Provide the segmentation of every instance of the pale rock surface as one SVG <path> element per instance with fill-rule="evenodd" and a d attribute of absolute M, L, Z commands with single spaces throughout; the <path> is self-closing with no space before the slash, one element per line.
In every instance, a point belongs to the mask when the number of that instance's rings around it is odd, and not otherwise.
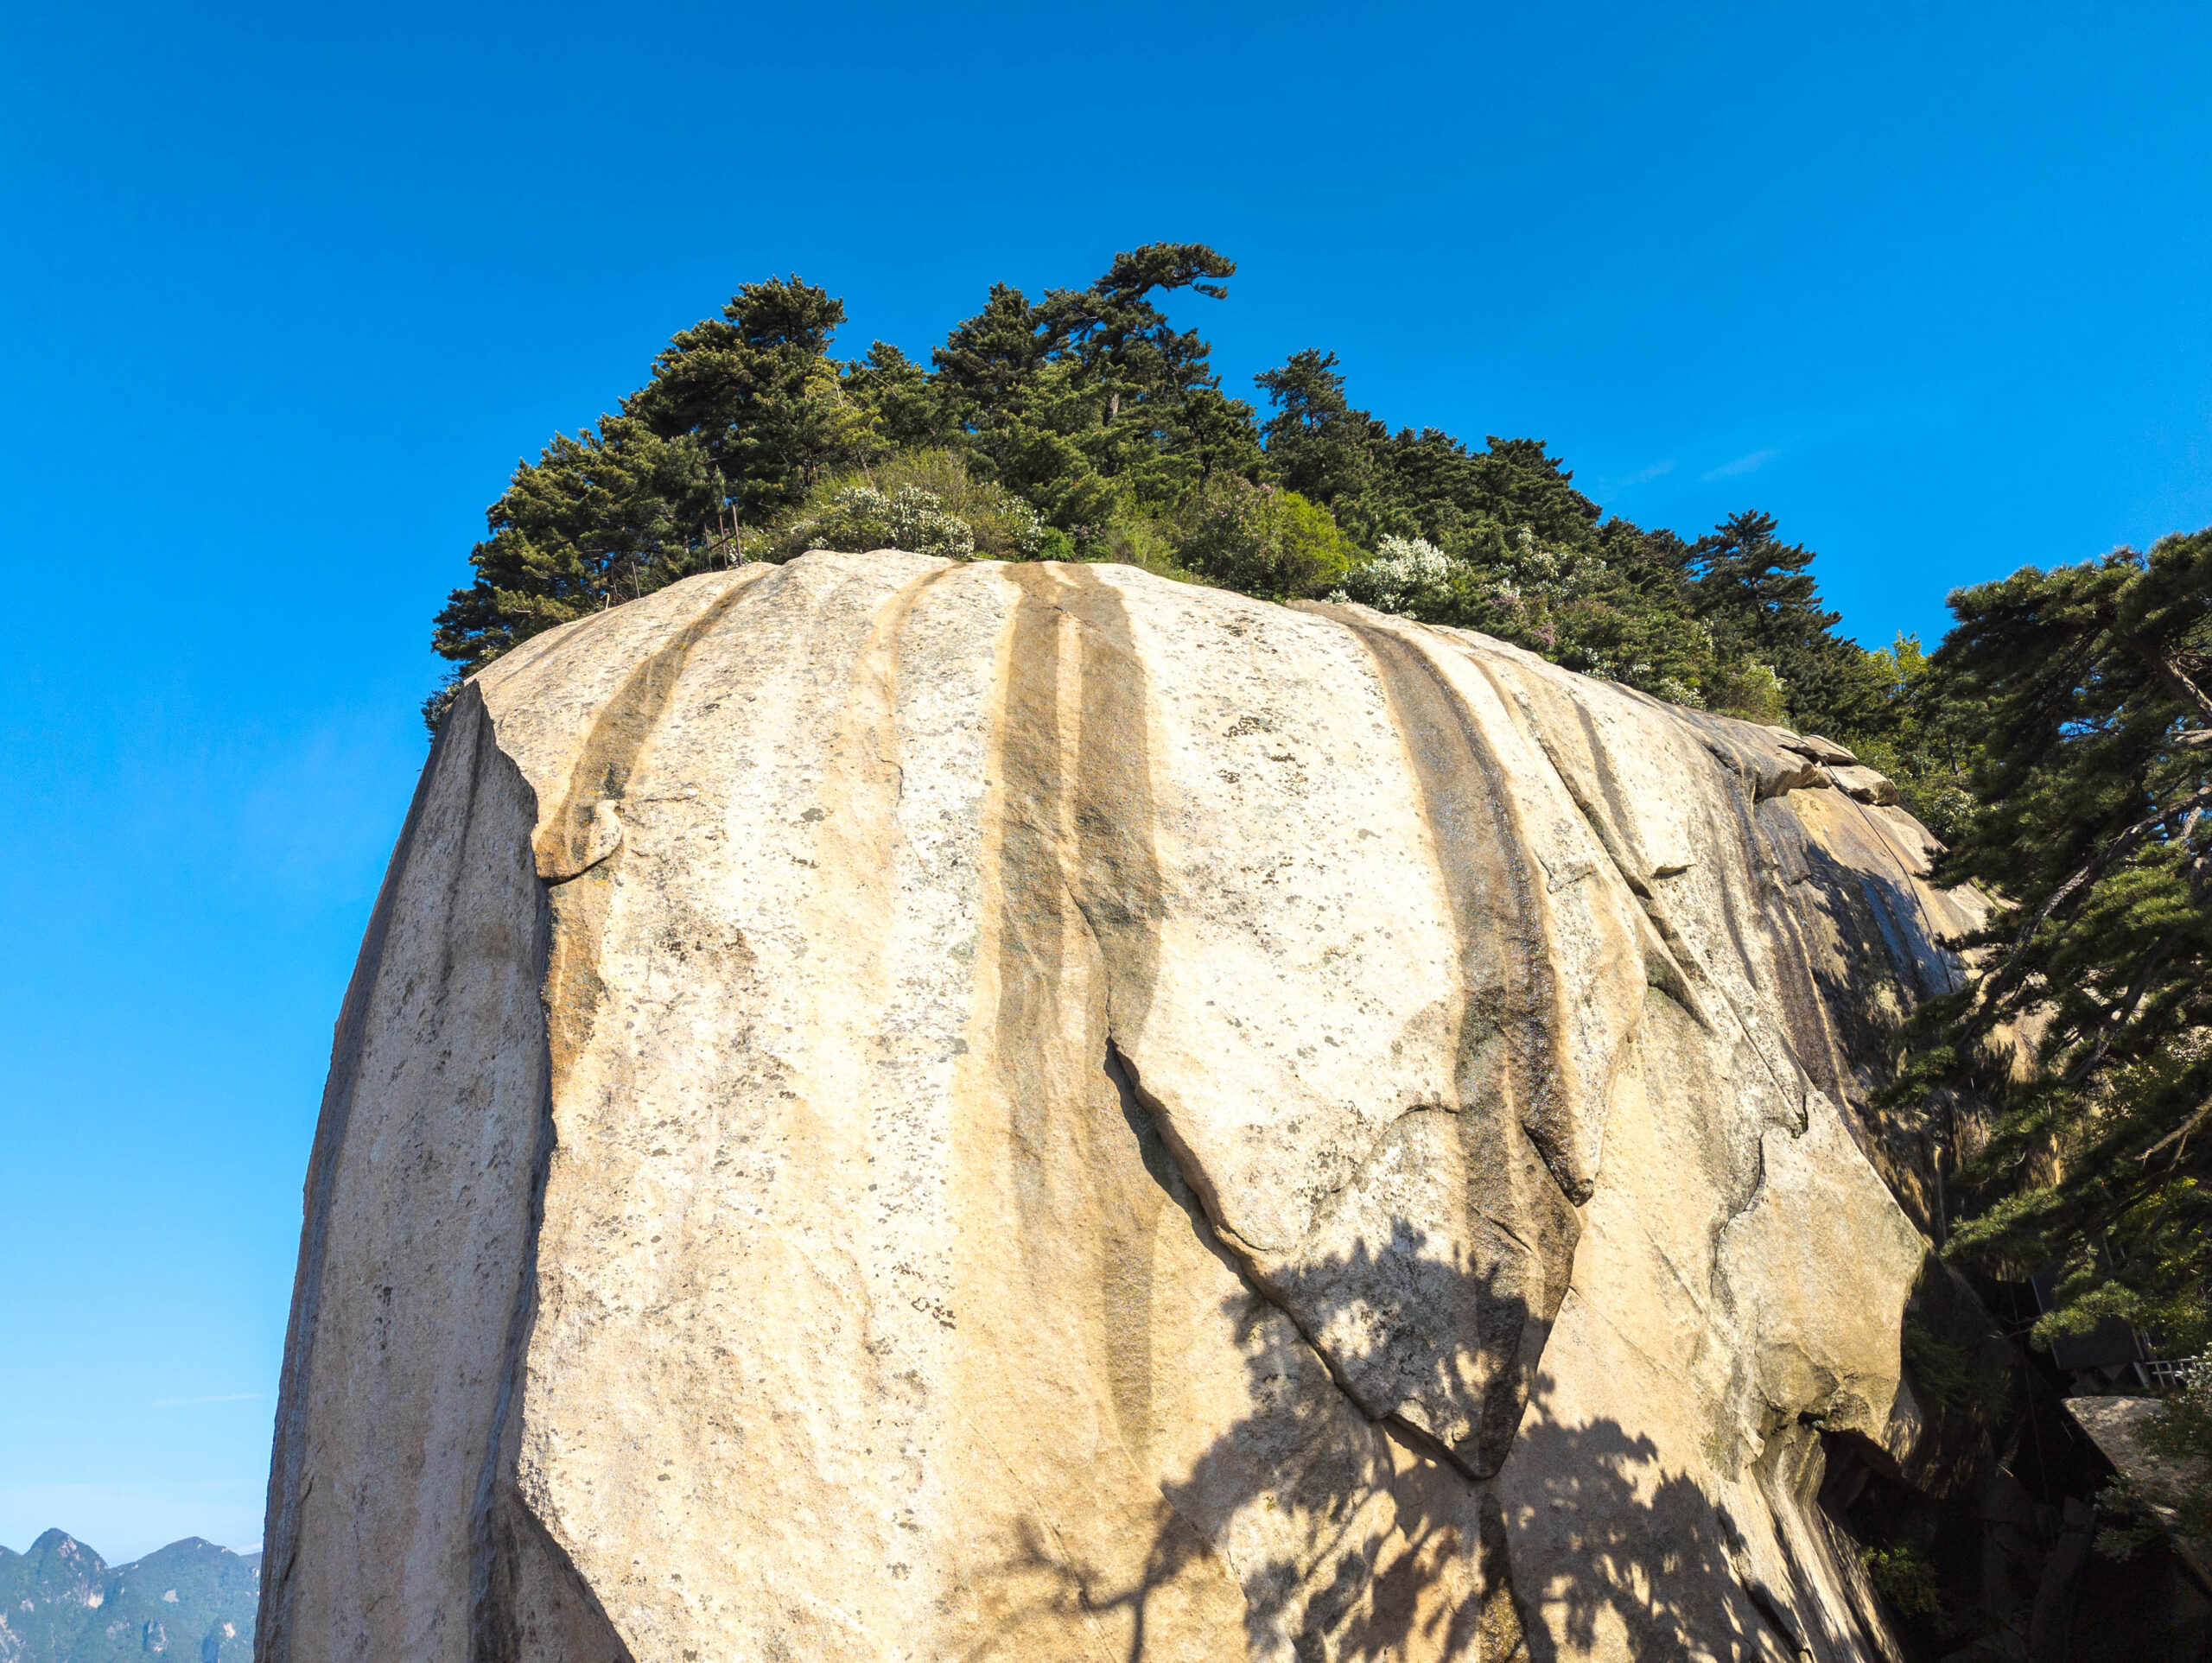
<path fill-rule="evenodd" d="M 1834 741 L 1816 734 L 1797 735 L 1786 729 L 1770 729 L 1780 738 L 1784 748 L 1824 764 L 1857 765 L 1859 759 L 1854 753 Z"/>
<path fill-rule="evenodd" d="M 1858 801 L 1878 805 L 1889 806 L 1901 803 L 1901 795 L 1893 782 L 1876 771 L 1861 765 L 1835 765 L 1828 771 L 1836 786 Z"/>
<path fill-rule="evenodd" d="M 1287 609 L 1120 568 L 952 563 L 889 551 L 712 574 L 534 639 L 477 676 L 446 721 L 400 841 L 340 1021 L 314 1161 L 279 1418 L 259 1654 L 269 1663 L 329 1660 L 1017 1660 L 1870 1659 L 1894 1654 L 1854 1556 L 1815 1501 L 1827 1440 L 1904 1460 L 1919 1423 L 1899 1373 L 1899 1314 L 1926 1256 L 1912 1167 L 1864 1129 L 1904 1012 L 1956 974 L 1936 939 L 1973 921 L 1970 902 L 1927 885 L 1929 840 L 1905 814 L 1830 788 L 1838 746 L 1673 708 L 1483 638 L 1339 606 Z"/>

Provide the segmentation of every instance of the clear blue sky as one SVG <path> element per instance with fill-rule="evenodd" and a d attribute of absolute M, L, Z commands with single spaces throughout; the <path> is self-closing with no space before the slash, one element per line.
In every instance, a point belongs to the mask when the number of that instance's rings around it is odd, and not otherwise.
<path fill-rule="evenodd" d="M 187 1533 L 254 1543 L 305 1161 L 333 1017 L 423 745 L 415 707 L 435 677 L 426 626 L 516 458 L 612 405 L 672 331 L 712 312 L 739 282 L 794 270 L 847 297 L 850 351 L 880 336 L 921 355 L 993 281 L 1078 285 L 1140 241 L 1202 238 L 1242 263 L 1225 305 L 1194 301 L 1231 390 L 1300 346 L 1334 348 L 1359 400 L 1391 422 L 1548 439 L 1609 509 L 1691 534 L 1748 505 L 1820 550 L 1821 581 L 1863 642 L 1940 631 L 1948 587 L 2212 522 L 2212 165 L 2202 97 L 2212 29 L 2202 7 L 1101 6 L 57 6 L 0 5 L 0 524 L 10 591 L 0 622 L 0 758 L 9 790 L 0 898 L 0 1543 L 60 1524 L 118 1560 Z"/>

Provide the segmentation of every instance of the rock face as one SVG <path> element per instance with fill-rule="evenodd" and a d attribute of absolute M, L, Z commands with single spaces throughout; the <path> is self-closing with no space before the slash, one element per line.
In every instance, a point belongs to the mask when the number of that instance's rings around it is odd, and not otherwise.
<path fill-rule="evenodd" d="M 1900 1377 L 1899 1318 L 1926 1257 L 1912 1165 L 1865 1130 L 1864 1102 L 1910 1004 L 1955 974 L 1934 943 L 1969 915 L 1926 883 L 1927 835 L 1818 741 L 1669 707 L 1484 638 L 1344 606 L 1279 607 L 1119 568 L 950 563 L 890 551 L 711 574 L 531 641 L 476 678 L 446 721 L 400 840 L 341 1018 L 313 1163 L 271 1484 L 264 1660 L 1337 1660 L 1891 1657 L 1896 1652 L 1851 1546 L 1816 1497 L 1832 1451 L 1904 1471 L 1925 1419 Z"/>

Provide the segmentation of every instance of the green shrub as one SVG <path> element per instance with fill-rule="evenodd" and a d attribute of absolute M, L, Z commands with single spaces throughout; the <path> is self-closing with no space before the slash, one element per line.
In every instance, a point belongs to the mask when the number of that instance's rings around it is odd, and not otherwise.
<path fill-rule="evenodd" d="M 1211 582 L 1247 593 L 1276 598 L 1322 594 L 1344 577 L 1358 553 L 1325 509 L 1292 491 L 1254 485 L 1238 476 L 1226 476 L 1208 481 L 1187 499 L 1177 515 L 1174 530 L 1179 562 Z"/>
<path fill-rule="evenodd" d="M 1073 544 L 1076 557 L 1091 562 L 1130 565 L 1158 575 L 1189 581 L 1193 574 L 1181 565 L 1177 557 L 1174 528 L 1135 506 L 1124 503 L 1101 525 L 1084 528 Z"/>
<path fill-rule="evenodd" d="M 1771 666 L 1755 659 L 1744 659 L 1725 665 L 1705 690 L 1705 704 L 1714 712 L 1765 725 L 1787 726 L 1789 718 L 1788 689 Z"/>
<path fill-rule="evenodd" d="M 1903 1325 L 1900 1355 L 1906 1373 L 1919 1393 L 1931 1405 L 1992 1422 L 2000 1419 L 2006 1408 L 2010 1381 L 2006 1371 L 1986 1367 L 1976 1350 L 1942 1336 L 1909 1316 Z"/>
<path fill-rule="evenodd" d="M 1936 1617 L 1940 1612 L 1939 1587 L 1934 1569 L 1921 1551 L 1907 1542 L 1887 1547 L 1862 1547 L 1859 1553 L 1875 1590 L 1897 1612 L 1905 1616 Z"/>
<path fill-rule="evenodd" d="M 2179 1469 L 2175 1502 L 2175 1526 L 2182 1533 L 2201 1539 L 2212 1539 L 2212 1359 L 2198 1358 L 2183 1366 L 2179 1390 L 2168 1397 L 2145 1428 L 2145 1442 Z"/>

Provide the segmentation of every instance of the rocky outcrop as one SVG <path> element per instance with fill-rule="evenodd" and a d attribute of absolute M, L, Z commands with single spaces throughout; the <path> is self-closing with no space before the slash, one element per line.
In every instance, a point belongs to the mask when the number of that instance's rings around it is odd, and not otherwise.
<path fill-rule="evenodd" d="M 2068 1400 L 2065 1407 L 2131 1488 L 2143 1508 L 2155 1520 L 2201 1586 L 2212 1587 L 2212 1546 L 2188 1533 L 2185 1510 L 2188 1496 L 2202 1490 L 2208 1480 L 2202 1463 L 2162 1450 L 2152 1434 L 2162 1401 L 2146 1397 L 2079 1397 Z"/>
<path fill-rule="evenodd" d="M 532 640 L 475 678 L 446 720 L 397 847 L 341 1017 L 312 1166 L 271 1486 L 263 1656 L 480 1660 L 1888 1658 L 1896 1649 L 1852 1545 L 1817 1497 L 1834 1454 L 1905 1471 L 1928 1422 L 1900 1368 L 1900 1319 L 1926 1260 L 1923 1168 L 1866 1112 L 1910 1005 L 1956 974 L 1936 940 L 1971 921 L 1968 902 L 1927 885 L 1928 837 L 1833 744 L 1678 709 L 1482 638 L 1340 606 L 1286 609 L 1119 568 L 952 563 L 887 551 L 713 574 Z"/>

